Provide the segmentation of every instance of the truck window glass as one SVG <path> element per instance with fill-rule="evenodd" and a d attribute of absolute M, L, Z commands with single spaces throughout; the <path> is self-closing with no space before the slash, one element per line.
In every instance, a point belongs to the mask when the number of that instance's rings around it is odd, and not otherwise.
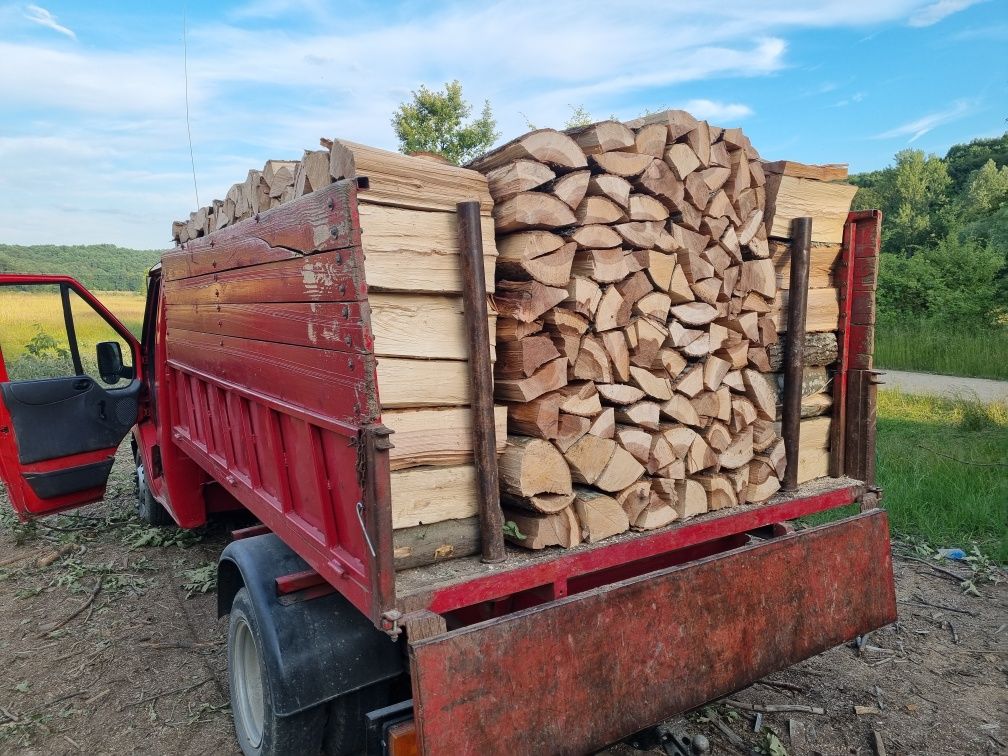
<path fill-rule="evenodd" d="M 0 343 L 9 379 L 13 381 L 35 380 L 70 376 L 75 374 L 63 311 L 59 285 L 45 285 L 28 286 L 0 286 Z"/>
<path fill-rule="evenodd" d="M 105 387 L 125 387 L 133 367 L 133 357 L 129 346 L 91 305 L 69 288 L 67 295 L 71 314 L 72 332 L 68 331 L 64 311 L 61 288 L 57 283 L 19 286 L 11 285 L 0 286 L 0 342 L 9 380 L 14 381 L 36 380 L 86 374 Z M 113 383 L 103 380 L 97 368 L 97 344 L 106 341 L 117 341 L 122 352 L 124 367 L 123 377 Z M 74 346 L 79 353 L 80 369 L 74 367 Z"/>
<path fill-rule="evenodd" d="M 125 387 L 130 381 L 124 377 L 113 383 L 105 381 L 98 372 L 96 347 L 98 343 L 114 341 L 119 344 L 125 368 L 130 369 L 134 366 L 130 345 L 109 325 L 107 321 L 76 293 L 71 291 L 70 296 L 74 325 L 79 346 L 82 365 L 85 373 L 106 388 Z"/>

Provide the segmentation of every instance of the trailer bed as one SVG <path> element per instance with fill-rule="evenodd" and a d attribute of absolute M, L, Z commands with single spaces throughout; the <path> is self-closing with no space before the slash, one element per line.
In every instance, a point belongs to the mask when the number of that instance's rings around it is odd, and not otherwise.
<path fill-rule="evenodd" d="M 780 523 L 802 516 L 855 503 L 867 488 L 862 481 L 847 477 L 827 478 L 811 480 L 790 493 L 779 493 L 763 504 L 739 506 L 703 514 L 651 531 L 629 531 L 595 544 L 584 543 L 570 549 L 552 548 L 535 551 L 508 544 L 505 564 L 486 564 L 478 555 L 448 560 L 439 563 L 398 571 L 395 579 L 397 604 L 412 610 L 425 609 L 435 613 L 449 612 L 480 602 L 492 601 L 519 592 L 547 588 L 539 598 L 550 600 L 616 580 L 662 568 L 741 545 L 747 539 L 746 532 Z M 539 603 L 536 597 L 528 596 L 531 604 Z"/>

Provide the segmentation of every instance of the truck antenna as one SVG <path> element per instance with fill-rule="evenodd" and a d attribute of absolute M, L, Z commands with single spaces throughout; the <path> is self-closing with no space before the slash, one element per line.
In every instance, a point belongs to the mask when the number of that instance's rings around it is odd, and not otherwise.
<path fill-rule="evenodd" d="M 196 201 L 196 211 L 199 211 L 200 204 L 196 176 L 195 162 L 192 141 L 190 121 L 188 78 L 187 30 L 186 21 L 186 7 L 183 3 L 183 42 L 184 64 L 184 81 L 186 122 L 190 156 L 191 160 L 193 179 L 193 183 Z"/>

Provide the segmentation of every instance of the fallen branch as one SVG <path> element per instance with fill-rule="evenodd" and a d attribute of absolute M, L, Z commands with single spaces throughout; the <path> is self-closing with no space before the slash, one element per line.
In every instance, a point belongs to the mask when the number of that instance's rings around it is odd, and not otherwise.
<path fill-rule="evenodd" d="M 917 444 L 917 447 L 925 450 L 942 457 L 963 465 L 983 467 L 1008 467 L 1008 463 L 996 462 L 987 463 L 962 460 L 922 444 Z"/>
<path fill-rule="evenodd" d="M 757 680 L 756 684 L 798 693 L 804 693 L 805 689 L 801 686 L 781 681 L 765 680 Z"/>
<path fill-rule="evenodd" d="M 733 746 L 745 752 L 746 748 L 745 741 L 725 724 L 717 713 L 708 708 L 706 715 L 710 721 L 725 737 Z"/>
<path fill-rule="evenodd" d="M 951 571 L 938 566 L 926 560 L 914 557 L 906 556 L 901 557 L 906 560 L 916 562 L 927 566 L 937 572 L 954 580 L 960 584 L 969 579 L 968 577 L 959 575 Z"/>
<path fill-rule="evenodd" d="M 773 713 L 800 712 L 821 715 L 825 715 L 825 709 L 820 707 L 792 704 L 752 704 L 732 699 L 726 699 L 722 702 L 733 708 L 750 712 Z"/>
<path fill-rule="evenodd" d="M 917 601 L 898 600 L 898 603 L 907 605 L 938 609 L 951 612 L 963 614 L 974 617 L 978 616 L 975 612 L 942 605 L 935 604 L 924 600 L 918 597 Z"/>
<path fill-rule="evenodd" d="M 47 635 L 64 626 L 85 611 L 92 605 L 103 586 L 103 576 L 96 583 L 89 598 L 76 610 L 63 620 L 42 630 L 41 636 Z"/>
<path fill-rule="evenodd" d="M 196 689 L 215 679 L 213 675 L 193 684 L 165 691 L 152 695 L 143 697 L 136 701 L 127 703 L 120 707 L 119 711 L 122 712 L 129 708 L 137 706 L 165 697 L 176 694 L 186 693 Z"/>

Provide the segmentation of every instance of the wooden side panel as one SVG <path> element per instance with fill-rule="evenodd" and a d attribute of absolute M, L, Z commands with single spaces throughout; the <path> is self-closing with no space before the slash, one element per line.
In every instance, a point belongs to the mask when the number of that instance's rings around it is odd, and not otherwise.
<path fill-rule="evenodd" d="M 169 365 L 177 369 L 197 371 L 278 399 L 294 403 L 308 410 L 343 422 L 366 423 L 378 417 L 379 411 L 376 397 L 368 392 L 366 382 L 368 375 L 374 374 L 374 358 L 370 355 L 348 355 L 333 351 L 231 337 L 223 337 L 179 329 L 170 329 L 167 342 Z"/>
<path fill-rule="evenodd" d="M 175 328 L 195 332 L 360 354 L 374 351 L 367 330 L 362 321 L 362 303 L 318 302 L 292 303 L 203 304 L 184 304 L 168 305 L 168 317 Z"/>
<path fill-rule="evenodd" d="M 360 225 L 356 205 L 356 182 L 341 181 L 292 202 L 184 244 L 179 249 L 166 252 L 162 257 L 163 277 L 166 282 L 210 273 L 302 257 L 326 251 L 358 246 L 360 241 Z"/>
<path fill-rule="evenodd" d="M 164 257 L 167 384 L 175 402 L 171 415 L 173 442 L 378 625 L 394 601 L 391 584 L 381 573 L 392 573 L 392 546 L 378 554 L 368 543 L 391 543 L 391 506 L 387 498 L 370 495 L 370 489 L 388 489 L 388 468 L 363 462 L 364 439 L 381 427 L 374 350 L 356 205 L 356 182 L 336 184 L 192 242 Z"/>
<path fill-rule="evenodd" d="M 296 257 L 224 271 L 208 273 L 172 282 L 164 288 L 168 306 L 179 305 L 257 304 L 295 302 L 345 302 L 349 304 L 366 299 L 366 292 L 359 267 L 354 262 L 359 250 L 318 253 L 309 257 Z"/>
<path fill-rule="evenodd" d="M 806 333 L 832 331 L 837 330 L 840 316 L 840 308 L 839 293 L 836 288 L 809 289 L 806 319 Z M 778 294 L 771 313 L 778 331 L 784 333 L 787 329 L 787 322 L 788 290 L 781 290 Z"/>

